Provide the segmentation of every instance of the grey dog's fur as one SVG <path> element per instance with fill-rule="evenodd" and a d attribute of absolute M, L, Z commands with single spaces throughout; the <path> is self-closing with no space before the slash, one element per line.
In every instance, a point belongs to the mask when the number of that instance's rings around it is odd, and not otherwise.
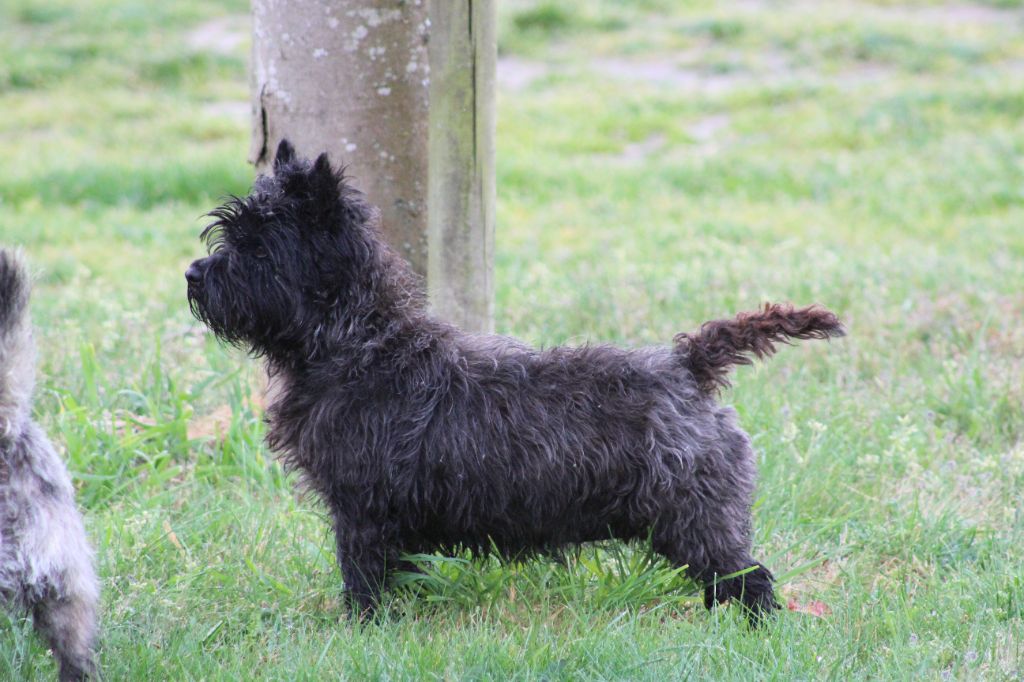
<path fill-rule="evenodd" d="M 36 629 L 47 640 L 60 666 L 60 680 L 82 680 L 94 672 L 92 648 L 96 630 L 96 607 L 99 590 L 81 516 L 75 506 L 73 489 L 66 468 L 43 431 L 31 418 L 35 355 L 28 309 L 30 282 L 25 268 L 16 253 L 0 249 L 0 596 L 11 606 L 32 612 Z"/>
<path fill-rule="evenodd" d="M 506 337 L 467 334 L 432 317 L 407 266 L 380 238 L 371 210 L 322 155 L 312 165 L 282 141 L 271 176 L 260 176 L 248 198 L 235 199 L 211 213 L 217 220 L 203 232 L 212 254 L 193 263 L 186 274 L 191 309 L 220 337 L 265 357 L 274 390 L 268 409 L 269 442 L 324 500 L 334 520 L 339 563 L 348 589 L 360 610 L 372 611 L 391 571 L 402 566 L 402 553 L 469 550 L 519 556 L 612 537 L 628 540 L 651 538 L 654 549 L 704 584 L 706 605 L 737 597 L 754 617 L 776 607 L 770 572 L 751 558 L 751 506 L 756 474 L 753 451 L 732 410 L 714 399 L 731 366 L 774 353 L 774 342 L 841 335 L 840 323 L 829 310 L 779 305 L 704 325 L 698 333 L 677 335 L 675 346 L 628 350 L 605 345 L 538 350 Z"/>

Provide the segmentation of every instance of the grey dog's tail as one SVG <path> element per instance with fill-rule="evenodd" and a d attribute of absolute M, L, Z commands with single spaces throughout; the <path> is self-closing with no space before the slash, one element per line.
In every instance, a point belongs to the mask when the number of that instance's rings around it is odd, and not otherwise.
<path fill-rule="evenodd" d="M 18 415 L 28 410 L 33 389 L 35 356 L 30 324 L 28 318 L 28 301 L 31 287 L 28 272 L 19 254 L 10 250 L 0 249 L 0 436 L 9 435 L 12 429 L 18 427 Z"/>
<path fill-rule="evenodd" d="M 790 339 L 826 339 L 845 335 L 845 331 L 835 314 L 820 306 L 797 308 L 787 304 L 766 304 L 761 310 L 739 314 L 733 319 L 707 321 L 696 334 L 679 333 L 675 338 L 676 352 L 693 375 L 701 389 L 709 393 L 729 385 L 728 372 L 733 365 L 753 363 L 752 355 L 758 359 L 770 356 L 776 351 L 775 343 L 790 343 Z"/>

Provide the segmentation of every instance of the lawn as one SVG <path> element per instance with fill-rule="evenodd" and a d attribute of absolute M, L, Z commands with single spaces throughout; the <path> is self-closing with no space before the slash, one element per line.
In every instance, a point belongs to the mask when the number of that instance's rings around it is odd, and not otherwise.
<path fill-rule="evenodd" d="M 825 304 L 839 313 L 850 330 L 845 340 L 802 344 L 757 367 L 739 369 L 725 399 L 735 405 L 760 454 L 755 554 L 777 573 L 786 608 L 769 627 L 750 632 L 736 608 L 704 612 L 695 587 L 642 548 L 608 544 L 556 560 L 517 564 L 421 556 L 427 577 L 392 594 L 382 620 L 362 627 L 348 619 L 327 522 L 315 500 L 301 497 L 262 444 L 261 377 L 256 363 L 211 339 L 187 311 L 182 272 L 201 252 L 202 215 L 226 195 L 248 188 L 247 9 L 245 0 L 1 0 L 0 16 L 0 243 L 24 247 L 37 275 L 34 308 L 41 358 L 36 414 L 66 456 L 94 545 L 103 586 L 101 663 L 109 680 L 496 679 L 1020 679 L 1024 672 L 1024 26 L 1024 3 L 1008 0 L 950 6 L 912 2 L 499 1 L 497 330 L 540 345 L 602 341 L 631 345 L 665 343 L 677 332 L 770 300 Z M 0 679 L 49 679 L 56 670 L 26 619 L 15 613 L 0 631 Z"/>

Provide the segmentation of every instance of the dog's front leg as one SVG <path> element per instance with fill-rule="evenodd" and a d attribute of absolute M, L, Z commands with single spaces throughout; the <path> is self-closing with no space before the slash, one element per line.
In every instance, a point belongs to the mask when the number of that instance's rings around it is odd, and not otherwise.
<path fill-rule="evenodd" d="M 337 557 L 347 592 L 352 602 L 353 609 L 362 620 L 374 615 L 379 604 L 387 573 L 389 557 L 395 553 L 387 539 L 386 524 L 362 516 L 345 514 L 336 510 L 335 515 L 335 526 Z"/>

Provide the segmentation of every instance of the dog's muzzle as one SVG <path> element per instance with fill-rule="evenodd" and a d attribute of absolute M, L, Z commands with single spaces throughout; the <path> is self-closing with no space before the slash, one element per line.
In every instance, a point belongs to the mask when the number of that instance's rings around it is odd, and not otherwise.
<path fill-rule="evenodd" d="M 185 278 L 190 285 L 196 285 L 202 282 L 204 271 L 205 259 L 201 259 L 193 262 L 185 272 Z"/>

